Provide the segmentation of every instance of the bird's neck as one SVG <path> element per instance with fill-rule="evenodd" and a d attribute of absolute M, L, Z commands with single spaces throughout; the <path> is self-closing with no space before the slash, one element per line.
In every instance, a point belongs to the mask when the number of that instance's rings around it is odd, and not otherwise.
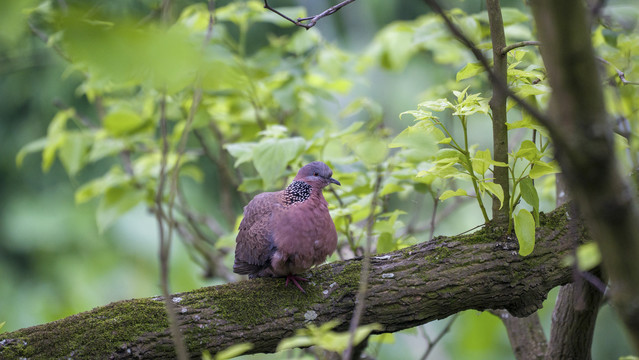
<path fill-rule="evenodd" d="M 284 199 L 287 204 L 291 204 L 304 201 L 308 199 L 311 195 L 313 191 L 313 187 L 309 184 L 303 181 L 299 181 L 295 180 L 284 190 Z"/>

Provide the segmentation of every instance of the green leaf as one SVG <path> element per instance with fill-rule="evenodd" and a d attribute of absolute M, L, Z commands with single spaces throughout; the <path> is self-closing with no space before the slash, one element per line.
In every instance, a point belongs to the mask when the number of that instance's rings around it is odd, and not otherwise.
<path fill-rule="evenodd" d="M 422 120 L 412 126 L 408 126 L 394 138 L 388 146 L 390 148 L 402 147 L 420 150 L 433 155 L 438 149 L 436 142 L 444 138 L 443 133 L 433 125 L 430 121 Z"/>
<path fill-rule="evenodd" d="M 120 217 L 145 199 L 146 191 L 143 189 L 137 189 L 131 186 L 120 186 L 108 188 L 101 200 L 97 210 L 96 217 L 99 232 L 102 233 Z"/>
<path fill-rule="evenodd" d="M 442 202 L 443 201 L 449 198 L 459 196 L 468 196 L 467 192 L 463 189 L 458 189 L 454 191 L 450 190 L 447 190 L 442 193 L 439 198 Z"/>
<path fill-rule="evenodd" d="M 521 193 L 523 199 L 536 210 L 539 211 L 539 199 L 537 191 L 531 178 L 527 177 L 519 182 L 520 189 Z"/>
<path fill-rule="evenodd" d="M 76 204 L 80 204 L 89 201 L 89 200 L 106 192 L 109 188 L 121 185 L 129 181 L 129 177 L 121 171 L 118 167 L 115 167 L 101 177 L 93 180 L 80 187 L 75 193 L 75 200 Z"/>
<path fill-rule="evenodd" d="M 106 115 L 103 120 L 103 126 L 109 133 L 115 136 L 120 136 L 135 132 L 137 130 L 143 128 L 146 122 L 138 113 L 128 109 L 119 109 Z"/>
<path fill-rule="evenodd" d="M 6 323 L 6 321 L 4 321 L 0 323 L 0 329 L 1 331 L 3 327 L 4 327 Z"/>
<path fill-rule="evenodd" d="M 478 175 L 483 176 L 489 168 L 492 163 L 499 164 L 499 166 L 508 166 L 504 163 L 498 162 L 492 160 L 492 157 L 489 149 L 482 151 L 477 151 L 474 156 L 471 160 L 474 173 Z"/>
<path fill-rule="evenodd" d="M 353 150 L 358 158 L 365 164 L 369 166 L 373 166 L 381 163 L 385 160 L 388 153 L 388 146 L 386 142 L 380 138 L 375 136 L 372 136 L 361 139 L 352 145 Z"/>
<path fill-rule="evenodd" d="M 97 135 L 91 147 L 88 157 L 88 162 L 94 162 L 99 160 L 105 157 L 111 156 L 117 154 L 126 149 L 126 144 L 124 139 L 98 136 Z"/>
<path fill-rule="evenodd" d="M 560 171 L 559 167 L 557 162 L 553 160 L 549 163 L 541 162 L 543 161 L 538 161 L 534 162 L 534 166 L 531 170 L 529 174 L 530 178 L 535 179 L 539 178 L 545 175 L 559 173 Z"/>
<path fill-rule="evenodd" d="M 529 140 L 524 140 L 521 144 L 519 150 L 515 154 L 515 158 L 524 158 L 531 162 L 537 161 L 542 158 L 543 154 L 539 151 L 535 143 Z"/>
<path fill-rule="evenodd" d="M 390 252 L 396 250 L 397 250 L 397 244 L 393 239 L 392 235 L 390 233 L 384 232 L 385 233 L 381 233 L 379 237 L 377 242 L 376 253 L 379 254 Z"/>
<path fill-rule="evenodd" d="M 306 143 L 304 139 L 299 137 L 294 138 L 278 139 L 266 139 L 257 144 L 253 149 L 253 163 L 261 178 L 263 179 L 265 188 L 267 189 L 276 187 L 276 181 L 283 173 L 288 163 L 299 156 L 305 148 Z"/>
<path fill-rule="evenodd" d="M 188 164 L 189 165 L 185 165 L 180 168 L 180 175 L 183 176 L 187 176 L 199 183 L 202 183 L 204 179 L 204 174 L 202 170 L 198 167 L 196 165 Z"/>
<path fill-rule="evenodd" d="M 535 221 L 531 213 L 525 209 L 521 209 L 514 218 L 514 225 L 515 231 L 519 244 L 519 254 L 522 256 L 526 256 L 533 252 L 535 241 Z"/>
<path fill-rule="evenodd" d="M 87 136 L 78 132 L 67 132 L 58 150 L 59 158 L 70 177 L 73 177 L 86 163 L 88 149 L 91 143 Z"/>
<path fill-rule="evenodd" d="M 254 346 L 253 344 L 247 342 L 243 343 L 235 344 L 219 352 L 215 356 L 214 360 L 225 360 L 234 358 L 241 355 L 247 351 L 251 350 Z"/>
<path fill-rule="evenodd" d="M 440 112 L 448 108 L 454 108 L 454 105 L 446 99 L 436 99 L 438 100 L 431 101 L 427 101 L 423 102 L 418 105 L 419 108 L 426 108 L 435 111 Z"/>
<path fill-rule="evenodd" d="M 44 137 L 37 140 L 33 141 L 22 147 L 16 156 L 16 166 L 21 168 L 24 158 L 29 154 L 35 152 L 42 151 L 46 146 L 49 138 Z"/>
<path fill-rule="evenodd" d="M 587 271 L 592 269 L 597 266 L 601 263 L 601 254 L 597 245 L 594 241 L 578 246 L 576 253 L 577 257 L 577 261 L 578 267 L 580 271 Z"/>
<path fill-rule="evenodd" d="M 386 183 L 381 190 L 379 194 L 379 196 L 384 196 L 393 193 L 400 192 L 405 190 L 405 187 L 402 186 L 395 183 Z"/>
<path fill-rule="evenodd" d="M 254 148 L 256 144 L 254 143 L 242 142 L 244 143 L 237 143 L 225 144 L 224 147 L 236 160 L 233 167 L 237 167 L 245 162 L 251 161 L 253 158 Z"/>
<path fill-rule="evenodd" d="M 413 125 L 406 128 L 395 137 L 387 147 L 394 148 L 400 147 L 405 149 L 401 154 L 410 161 L 419 162 L 423 161 L 437 152 L 439 148 L 437 144 L 439 140 L 444 138 L 442 131 L 437 128 L 428 120 L 422 120 Z"/>
<path fill-rule="evenodd" d="M 484 189 L 496 197 L 497 197 L 500 202 L 500 210 L 502 206 L 503 207 L 504 196 L 504 192 L 502 186 L 493 182 L 480 182 L 479 184 L 480 188 Z"/>
<path fill-rule="evenodd" d="M 469 63 L 457 73 L 456 77 L 456 81 L 459 81 L 473 77 L 478 74 L 483 73 L 484 69 L 482 65 L 478 63 Z"/>

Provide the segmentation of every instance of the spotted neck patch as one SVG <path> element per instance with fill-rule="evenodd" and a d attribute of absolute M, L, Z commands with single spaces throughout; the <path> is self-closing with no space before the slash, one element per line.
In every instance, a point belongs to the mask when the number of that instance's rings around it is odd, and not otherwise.
<path fill-rule="evenodd" d="M 309 198 L 311 193 L 312 187 L 305 182 L 301 181 L 293 181 L 285 190 L 284 195 L 286 204 L 288 205 L 299 202 L 302 202 Z"/>

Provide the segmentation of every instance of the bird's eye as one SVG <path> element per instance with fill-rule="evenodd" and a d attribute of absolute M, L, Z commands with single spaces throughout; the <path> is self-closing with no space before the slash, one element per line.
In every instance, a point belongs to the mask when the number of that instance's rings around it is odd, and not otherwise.
<path fill-rule="evenodd" d="M 316 172 L 315 171 L 314 176 L 319 176 L 318 172 Z"/>

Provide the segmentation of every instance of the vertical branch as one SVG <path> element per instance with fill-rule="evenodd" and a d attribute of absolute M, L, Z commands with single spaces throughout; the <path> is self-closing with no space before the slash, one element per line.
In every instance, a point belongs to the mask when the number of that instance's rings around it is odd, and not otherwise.
<path fill-rule="evenodd" d="M 167 175 L 167 160 L 169 148 L 167 131 L 166 106 L 166 96 L 163 94 L 160 106 L 160 131 L 162 140 L 161 161 L 160 171 L 155 201 L 156 210 L 155 212 L 158 226 L 160 241 L 159 251 L 160 265 L 161 288 L 166 309 L 171 334 L 178 359 L 183 360 L 188 358 L 186 347 L 177 322 L 176 310 L 171 298 L 169 288 L 169 267 L 168 263 L 171 243 L 171 238 L 170 234 L 171 224 L 168 224 L 169 233 L 165 234 L 163 220 L 165 216 L 162 204 L 164 196 L 164 191 Z"/>
<path fill-rule="evenodd" d="M 368 290 L 368 279 L 370 271 L 370 261 L 372 241 L 372 236 L 373 226 L 375 222 L 375 212 L 377 205 L 380 188 L 382 180 L 382 176 L 381 167 L 378 166 L 377 171 L 377 176 L 375 182 L 373 196 L 371 203 L 371 213 L 367 220 L 367 233 L 365 250 L 364 255 L 364 259 L 362 263 L 362 268 L 360 276 L 359 287 L 356 300 L 356 307 L 355 307 L 349 328 L 350 335 L 348 345 L 342 356 L 343 360 L 351 360 L 353 357 L 353 345 L 355 333 L 359 324 L 364 311 L 366 297 Z"/>
<path fill-rule="evenodd" d="M 497 314 L 506 328 L 514 355 L 518 360 L 527 359 L 542 359 L 547 348 L 546 339 L 537 312 L 525 318 L 515 318 L 503 309 Z M 497 82 L 507 86 L 507 55 L 504 51 L 506 41 L 500 4 L 500 0 L 486 0 L 486 4 L 489 22 L 493 53 L 493 72 Z M 493 144 L 494 160 L 508 164 L 508 150 L 507 113 L 506 107 L 508 92 L 501 86 L 493 86 L 493 95 L 489 103 L 492 112 Z M 504 200 L 501 209 L 498 200 L 493 196 L 492 214 L 494 223 L 506 226 L 510 223 L 511 213 L 509 183 L 509 167 L 500 167 L 494 166 L 493 172 L 495 177 L 494 182 L 502 187 L 504 194 Z"/>
<path fill-rule="evenodd" d="M 592 235 L 600 248 L 604 266 L 611 279 L 611 300 L 627 328 L 635 349 L 639 349 L 639 268 L 639 210 L 634 189 L 628 184 L 626 175 L 622 174 L 614 149 L 613 132 L 608 120 L 601 82 L 598 72 L 586 10 L 581 0 L 535 0 L 530 2 L 539 38 L 542 44 L 541 52 L 552 90 L 549 112 L 553 123 L 569 136 L 565 142 L 554 142 L 556 156 L 570 192 Z M 551 131 L 554 140 L 556 135 Z"/>
<path fill-rule="evenodd" d="M 603 300 L 603 293 L 588 283 L 581 277 L 576 277 L 575 283 L 563 285 L 559 291 L 552 317 L 550 338 L 545 358 L 550 359 L 566 358 L 577 359 L 591 359 L 591 348 L 596 320 L 600 306 Z M 556 182 L 556 202 L 557 208 L 568 201 L 566 185 L 562 176 L 557 173 Z M 570 208 L 571 216 L 578 217 L 575 213 L 577 208 L 573 204 Z M 578 273 L 576 268 L 574 274 Z"/>
<path fill-rule="evenodd" d="M 499 86 L 493 86 L 493 95 L 489 103 L 492 114 L 493 136 L 493 144 L 494 160 L 508 164 L 508 152 L 507 115 L 506 108 L 507 92 Z M 486 0 L 493 51 L 493 71 L 499 82 L 503 84 L 507 84 L 507 55 L 502 51 L 506 46 L 506 42 L 500 4 L 499 0 Z M 494 166 L 493 172 L 495 177 L 494 182 L 502 187 L 504 194 L 503 206 L 500 207 L 499 201 L 493 195 L 492 215 L 495 222 L 502 225 L 507 223 L 510 216 L 509 200 L 510 196 L 509 189 L 508 168 Z"/>

